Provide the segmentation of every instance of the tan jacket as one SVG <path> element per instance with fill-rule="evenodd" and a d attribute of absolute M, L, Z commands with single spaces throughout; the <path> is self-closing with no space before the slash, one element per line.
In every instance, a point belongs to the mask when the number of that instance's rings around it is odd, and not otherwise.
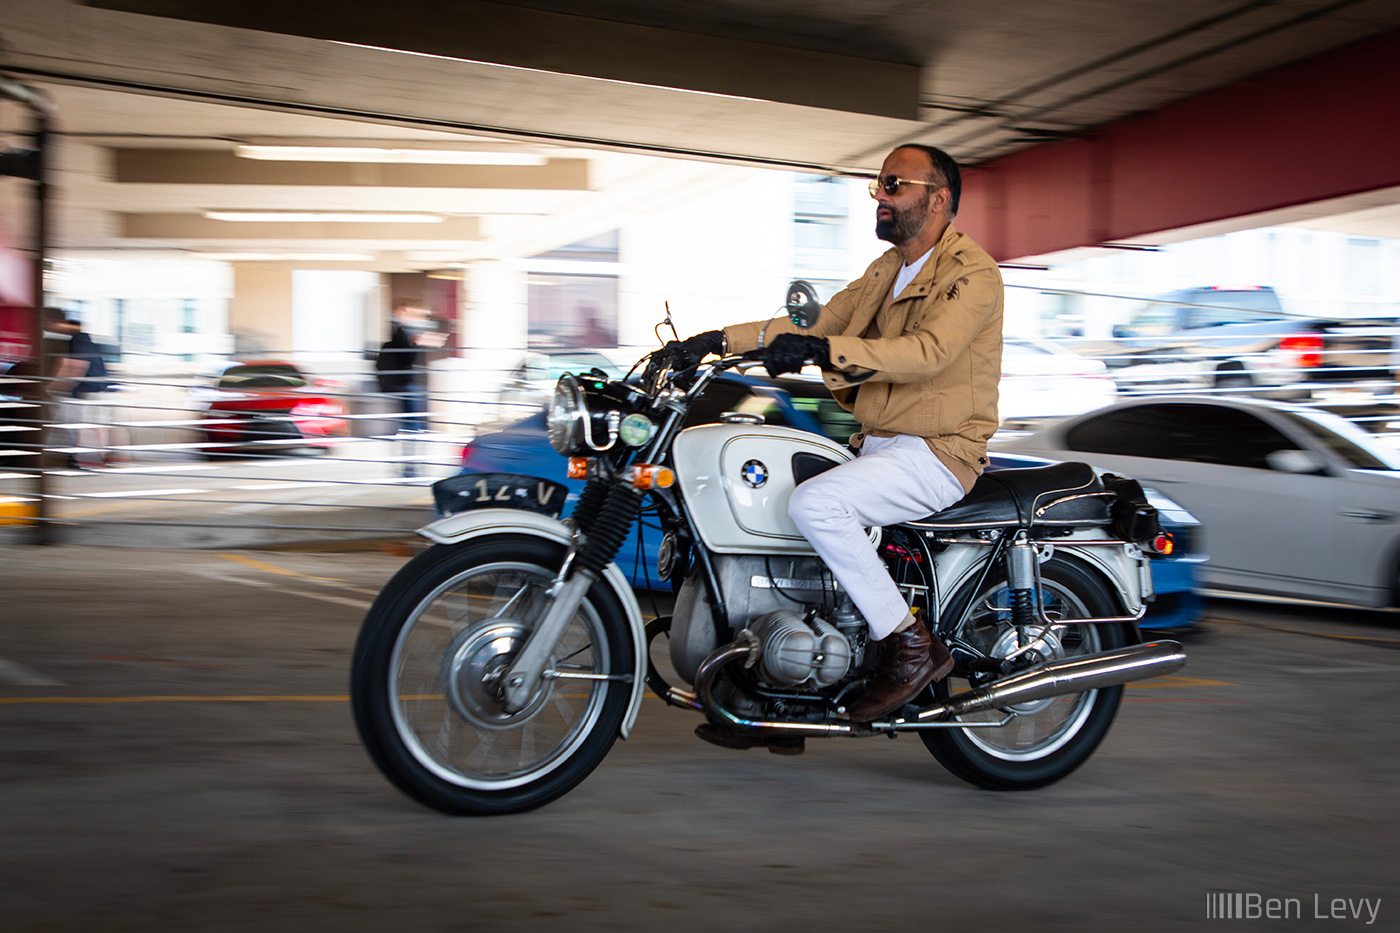
<path fill-rule="evenodd" d="M 967 490 L 986 465 L 986 444 L 998 426 L 998 385 L 1001 373 L 1003 284 L 996 262 L 972 240 L 949 226 L 916 278 L 890 304 L 888 314 L 876 322 L 904 259 L 894 247 L 873 262 L 861 277 L 832 298 L 808 334 L 828 337 L 834 370 L 823 377 L 836 400 L 860 421 L 863 429 L 851 439 L 858 447 L 865 437 L 906 434 L 924 437 Z M 766 321 L 724 327 L 730 353 L 755 349 Z M 768 325 L 766 343 L 781 333 L 802 332 L 784 316 Z"/>

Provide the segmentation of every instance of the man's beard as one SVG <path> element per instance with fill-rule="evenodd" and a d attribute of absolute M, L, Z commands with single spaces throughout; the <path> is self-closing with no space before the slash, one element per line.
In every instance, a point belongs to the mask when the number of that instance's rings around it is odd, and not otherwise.
<path fill-rule="evenodd" d="M 916 237 L 922 231 L 927 221 L 928 195 L 927 192 L 921 202 L 903 210 L 890 206 L 891 218 L 881 219 L 877 217 L 876 230 L 877 237 L 896 246 L 901 246 Z"/>

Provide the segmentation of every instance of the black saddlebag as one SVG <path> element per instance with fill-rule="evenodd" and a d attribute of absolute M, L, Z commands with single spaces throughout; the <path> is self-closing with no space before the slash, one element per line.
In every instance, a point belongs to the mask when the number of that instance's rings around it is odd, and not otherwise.
<path fill-rule="evenodd" d="M 1111 525 L 1116 535 L 1126 540 L 1148 545 L 1163 533 L 1157 510 L 1148 500 L 1142 487 L 1136 480 L 1110 473 L 1106 473 L 1101 476 L 1104 487 L 1115 495 L 1110 505 Z"/>

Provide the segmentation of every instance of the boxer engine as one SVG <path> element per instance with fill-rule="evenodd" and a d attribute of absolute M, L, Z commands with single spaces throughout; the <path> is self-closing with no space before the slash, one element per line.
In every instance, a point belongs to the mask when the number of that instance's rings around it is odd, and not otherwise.
<path fill-rule="evenodd" d="M 725 598 L 730 630 L 719 640 L 701 570 L 690 573 L 677 595 L 670 635 L 670 655 L 673 667 L 684 680 L 693 684 L 698 666 L 715 648 L 733 641 L 741 630 L 748 629 L 761 647 L 752 671 L 762 685 L 782 689 L 820 690 L 846 681 L 863 668 L 868 639 L 866 621 L 815 556 L 714 555 L 711 561 Z"/>

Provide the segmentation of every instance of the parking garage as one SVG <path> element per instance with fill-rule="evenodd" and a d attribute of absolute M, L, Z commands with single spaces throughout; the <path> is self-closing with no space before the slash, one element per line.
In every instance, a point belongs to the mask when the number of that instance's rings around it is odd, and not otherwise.
<path fill-rule="evenodd" d="M 472 831 L 397 797 L 358 748 L 343 687 L 355 627 L 432 512 L 430 482 L 459 471 L 464 447 L 537 409 L 553 355 L 595 351 L 622 371 L 668 336 L 773 313 L 792 277 L 835 291 L 878 253 L 864 186 L 890 147 L 913 141 L 943 146 L 967 167 L 960 225 L 1004 264 L 1008 339 L 1045 344 L 1083 368 L 1049 384 L 1051 361 L 1002 372 L 1009 436 L 1065 413 L 1037 407 L 1105 387 L 1128 398 L 1162 393 L 1160 367 L 1124 369 L 1081 344 L 1113 342 L 1146 311 L 1220 309 L 1208 295 L 1160 300 L 1185 286 L 1276 292 L 1290 317 L 1369 326 L 1382 340 L 1305 399 L 1387 443 L 1395 427 L 1393 324 L 1400 306 L 1392 93 L 1400 19 L 1385 2 L 1247 2 L 1126 11 L 1111 3 L 999 4 L 974 11 L 745 1 L 709 9 L 624 2 L 411 4 L 393 15 L 357 2 L 286 11 L 267 5 L 5 0 L 0 200 L 0 340 L 10 363 L 41 362 L 7 373 L 0 538 L 8 634 L 0 665 L 9 802 L 4 896 L 25 928 L 285 925 L 473 922 L 486 928 L 830 925 L 923 918 L 940 899 L 952 919 L 1050 929 L 1151 928 L 1202 920 L 1211 892 L 1258 892 L 1261 897 L 1392 902 L 1394 853 L 1385 801 L 1394 632 L 1390 614 L 1205 591 L 1184 674 L 1135 687 L 1109 742 L 1082 774 L 1051 790 L 1010 798 L 957 787 L 912 743 L 822 743 L 799 762 L 705 748 L 652 697 L 638 732 L 565 804 Z M 57 418 L 20 387 L 47 381 L 39 308 L 59 306 L 102 343 L 112 383 L 87 420 Z M 445 343 L 428 364 L 428 432 L 407 438 L 377 390 L 374 361 L 400 298 L 425 306 Z M 230 366 L 294 365 L 305 412 L 260 419 L 241 400 Z M 1188 390 L 1251 396 L 1277 389 L 1278 351 L 1236 357 L 1250 384 L 1221 385 L 1213 365 Z M 809 880 L 816 872 L 857 892 L 835 908 Z M 75 895 L 63 880 L 75 867 L 94 882 Z M 850 809 L 851 788 L 873 782 L 877 793 Z M 1293 370 L 1319 347 L 1294 343 Z M 932 866 L 949 882 L 921 895 Z"/>

